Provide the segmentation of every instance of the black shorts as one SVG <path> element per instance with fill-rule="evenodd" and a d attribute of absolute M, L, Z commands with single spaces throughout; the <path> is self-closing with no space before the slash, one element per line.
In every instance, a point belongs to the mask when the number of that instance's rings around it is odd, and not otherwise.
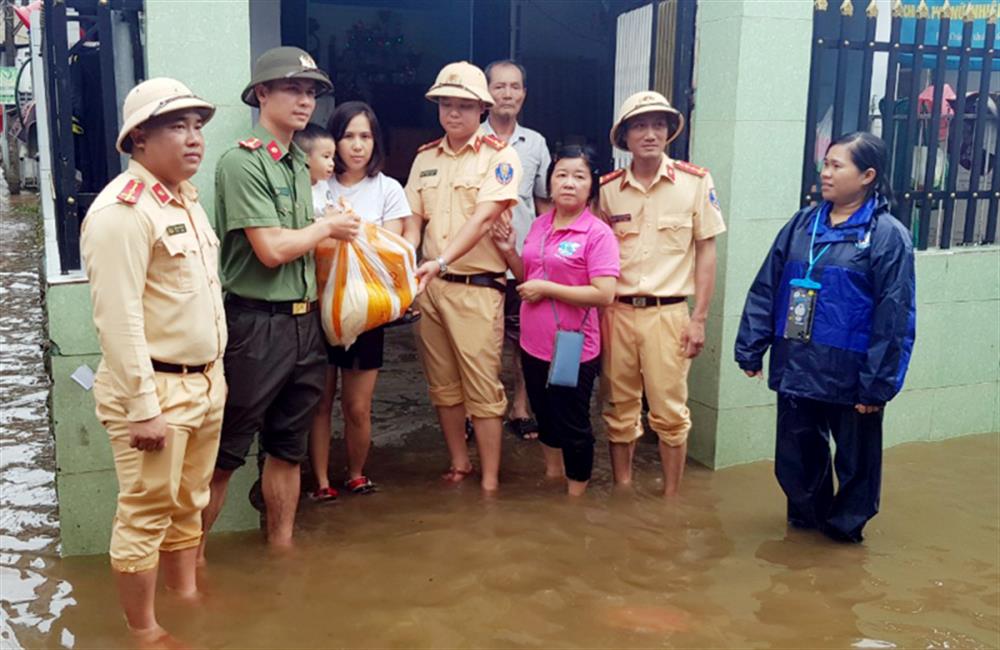
<path fill-rule="evenodd" d="M 519 343 L 520 327 L 520 312 L 521 300 L 516 289 L 517 285 L 516 281 L 508 279 L 505 290 L 504 315 L 504 335 L 506 339 L 515 343 Z"/>
<path fill-rule="evenodd" d="M 224 358 L 228 392 L 216 466 L 223 470 L 234 470 L 243 465 L 258 431 L 260 436 L 259 445 L 262 452 L 288 462 L 299 463 L 306 459 L 312 416 L 325 388 L 326 361 L 324 351 L 324 336 L 318 311 L 299 316 L 269 313 L 227 303 L 226 312 L 229 339 Z"/>
<path fill-rule="evenodd" d="M 329 364 L 345 370 L 373 370 L 382 368 L 384 357 L 384 347 L 385 329 L 383 325 L 379 327 L 362 333 L 347 350 L 342 346 L 333 346 L 328 343 L 326 345 L 327 355 Z"/>

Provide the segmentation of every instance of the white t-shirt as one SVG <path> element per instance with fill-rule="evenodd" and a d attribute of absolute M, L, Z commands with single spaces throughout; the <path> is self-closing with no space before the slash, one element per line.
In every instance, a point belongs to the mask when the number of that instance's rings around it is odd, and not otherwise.
<path fill-rule="evenodd" d="M 326 205 L 336 205 L 342 196 L 364 221 L 380 225 L 392 220 L 406 217 L 412 214 L 402 186 L 398 181 L 379 172 L 375 177 L 366 177 L 354 186 L 346 187 L 338 182 L 335 176 L 326 181 L 322 181 L 313 186 L 313 203 L 317 216 L 321 214 Z"/>

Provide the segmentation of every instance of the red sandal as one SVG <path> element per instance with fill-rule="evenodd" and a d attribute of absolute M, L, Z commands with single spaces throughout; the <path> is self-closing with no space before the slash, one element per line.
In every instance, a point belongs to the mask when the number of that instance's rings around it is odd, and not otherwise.
<path fill-rule="evenodd" d="M 334 501 L 338 498 L 339 494 L 336 489 L 329 487 L 320 488 L 309 494 L 310 499 L 315 502 L 327 502 Z"/>
<path fill-rule="evenodd" d="M 367 477 L 362 475 L 362 476 L 346 481 L 344 487 L 349 490 L 354 494 L 361 495 L 366 494 L 370 494 L 378 490 L 378 486 Z"/>

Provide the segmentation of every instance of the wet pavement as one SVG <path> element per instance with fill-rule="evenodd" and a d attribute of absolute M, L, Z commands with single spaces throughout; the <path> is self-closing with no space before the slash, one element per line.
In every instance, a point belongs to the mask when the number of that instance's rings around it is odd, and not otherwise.
<path fill-rule="evenodd" d="M 212 536 L 202 602 L 194 607 L 161 595 L 160 621 L 187 645 L 208 648 L 670 648 L 674 647 L 945 648 L 1000 647 L 1000 437 L 992 435 L 899 446 L 886 452 L 882 513 L 869 525 L 863 546 L 838 545 L 812 533 L 785 529 L 781 494 L 767 461 L 713 472 L 691 463 L 681 498 L 666 503 L 661 497 L 655 444 L 639 444 L 637 485 L 630 491 L 612 491 L 605 449 L 600 444 L 593 487 L 584 499 L 568 500 L 560 486 L 544 481 L 537 445 L 505 437 L 503 485 L 498 497 L 484 498 L 473 481 L 450 487 L 436 478 L 448 461 L 429 407 L 407 329 L 392 330 L 375 406 L 376 445 L 368 471 L 383 491 L 369 496 L 344 496 L 335 504 L 302 503 L 297 549 L 289 555 L 270 556 L 256 531 Z M 3 647 L 128 648 L 105 556 L 59 559 L 51 441 L 48 431 L 35 234 L 29 218 L 4 216 L 0 235 L 0 387 L 4 391 L 0 424 L 0 595 Z M 337 440 L 333 468 L 343 467 L 343 447 Z"/>

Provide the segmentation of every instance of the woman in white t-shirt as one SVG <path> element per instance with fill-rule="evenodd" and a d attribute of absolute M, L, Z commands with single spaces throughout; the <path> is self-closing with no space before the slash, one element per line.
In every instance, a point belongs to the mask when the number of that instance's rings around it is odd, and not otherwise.
<path fill-rule="evenodd" d="M 420 237 L 419 220 L 413 217 L 402 187 L 399 182 L 381 173 L 385 152 L 383 138 L 376 116 L 370 107 L 362 102 L 347 102 L 337 107 L 330 119 L 328 129 L 336 144 L 334 176 L 329 179 L 327 191 L 314 191 L 314 199 L 336 205 L 342 197 L 364 221 L 374 223 L 405 238 L 416 248 Z M 337 491 L 330 487 L 328 472 L 332 405 L 337 383 L 337 368 L 341 376 L 341 401 L 345 427 L 344 432 L 348 463 L 348 474 L 344 488 L 358 494 L 374 492 L 376 485 L 363 473 L 371 442 L 371 405 L 378 372 L 383 362 L 384 328 L 380 327 L 362 334 L 350 348 L 328 346 L 329 367 L 324 395 L 315 415 L 310 440 L 310 452 L 318 488 L 311 496 L 315 501 L 336 499 Z"/>

